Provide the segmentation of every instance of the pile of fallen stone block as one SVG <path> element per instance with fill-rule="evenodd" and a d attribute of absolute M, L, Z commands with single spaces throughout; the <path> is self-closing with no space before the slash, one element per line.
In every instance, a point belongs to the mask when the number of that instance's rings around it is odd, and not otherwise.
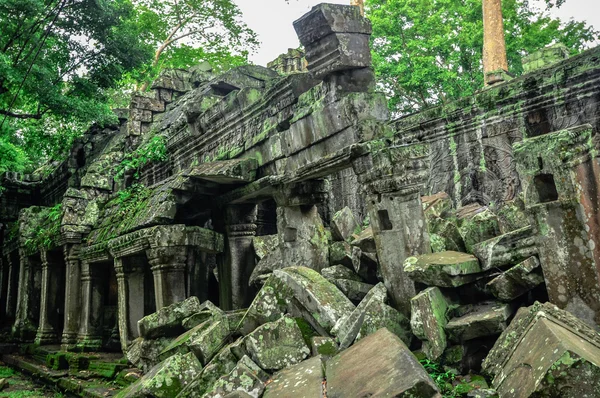
<path fill-rule="evenodd" d="M 424 354 L 431 360 L 440 361 L 456 367 L 462 371 L 478 370 L 481 362 L 500 334 L 506 329 L 516 310 L 537 300 L 545 301 L 544 279 L 537 255 L 533 230 L 527 223 L 528 219 L 518 201 L 508 202 L 499 209 L 473 204 L 454 211 L 450 198 L 444 193 L 422 198 L 432 244 L 433 253 L 408 258 L 404 263 L 404 272 L 421 287 L 420 291 L 411 301 L 411 332 L 422 341 Z"/>
<path fill-rule="evenodd" d="M 445 397 L 440 381 L 434 381 L 422 364 L 437 363 L 447 372 L 456 374 L 457 383 L 477 379 L 458 395 L 467 397 L 600 396 L 600 334 L 576 317 L 546 302 L 544 283 L 527 219 L 519 216 L 519 205 L 512 203 L 511 208 L 493 209 L 481 206 L 468 206 L 455 211 L 445 193 L 422 198 L 435 252 L 406 259 L 404 270 L 416 283 L 418 294 L 412 299 L 410 319 L 390 305 L 388 293 L 380 275 L 375 242 L 370 227 L 360 224 L 346 207 L 332 217 L 327 243 L 329 265 L 318 270 L 300 266 L 285 266 L 276 235 L 255 237 L 253 244 L 258 262 L 250 282 L 259 290 L 248 309 L 224 311 L 209 301 L 201 303 L 195 296 L 140 319 L 138 326 L 140 336 L 127 349 L 128 361 L 144 371 L 144 376 L 119 393 L 118 397 L 330 397 L 380 396 Z M 470 372 L 484 372 L 487 380 Z"/>
<path fill-rule="evenodd" d="M 290 267 L 273 271 L 249 308 L 242 311 L 223 311 L 209 302 L 201 303 L 194 297 L 167 307 L 138 321 L 140 336 L 127 350 L 128 361 L 145 370 L 144 376 L 118 395 L 124 397 L 208 397 L 243 396 L 260 397 L 323 396 L 326 387 L 327 397 L 349 397 L 359 390 L 375 395 L 411 393 L 419 397 L 439 397 L 439 389 L 406 345 L 410 340 L 407 319 L 386 304 L 387 294 L 383 284 L 375 285 L 356 307 L 332 282 L 314 270 L 303 267 Z M 400 376 L 408 378 L 402 383 L 396 383 Z M 369 372 L 360 372 L 367 362 Z M 347 381 L 352 374 L 352 383 Z"/>

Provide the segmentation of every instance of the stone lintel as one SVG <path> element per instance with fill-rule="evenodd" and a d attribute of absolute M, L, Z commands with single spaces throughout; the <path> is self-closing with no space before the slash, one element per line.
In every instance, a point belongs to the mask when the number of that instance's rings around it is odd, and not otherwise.
<path fill-rule="evenodd" d="M 180 225 L 162 225 L 139 230 L 122 236 L 109 241 L 108 246 L 109 251 L 112 257 L 117 258 L 129 256 L 146 251 L 147 249 L 163 247 L 174 247 L 191 246 L 196 247 L 201 251 L 209 253 L 219 253 L 223 251 L 224 243 L 222 234 L 200 227 Z"/>
<path fill-rule="evenodd" d="M 230 204 L 255 203 L 272 198 L 277 186 L 280 184 L 283 178 L 282 176 L 267 176 L 242 187 L 233 190 L 216 198 L 215 201 L 217 205 L 223 207 Z"/>
<path fill-rule="evenodd" d="M 319 178 L 322 178 L 352 166 L 352 161 L 363 155 L 366 148 L 361 144 L 353 144 L 343 148 L 332 154 L 318 160 L 296 169 L 293 173 L 282 178 L 282 183 L 292 183 Z"/>
<path fill-rule="evenodd" d="M 330 190 L 329 181 L 322 179 L 316 179 L 300 183 L 284 184 L 280 185 L 273 197 L 277 203 L 278 207 L 282 207 L 310 205 L 321 203 L 326 199 Z"/>
<path fill-rule="evenodd" d="M 256 171 L 258 167 L 258 163 L 256 159 L 252 158 L 245 158 L 243 159 L 236 159 L 224 161 L 219 161 L 204 163 L 191 169 L 186 175 L 187 177 L 214 182 L 221 184 L 231 184 L 248 183 L 254 181 L 256 177 Z"/>

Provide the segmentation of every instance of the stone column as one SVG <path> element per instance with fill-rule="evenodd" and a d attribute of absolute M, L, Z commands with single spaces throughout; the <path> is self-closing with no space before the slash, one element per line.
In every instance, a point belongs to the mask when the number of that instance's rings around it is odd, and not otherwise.
<path fill-rule="evenodd" d="M 185 290 L 185 275 L 187 252 L 187 247 L 183 246 L 175 246 L 171 247 L 160 247 L 148 249 L 146 252 L 152 271 L 154 280 L 156 311 L 171 304 L 184 300 L 186 297 Z"/>
<path fill-rule="evenodd" d="M 484 36 L 483 61 L 485 85 L 490 85 L 504 80 L 502 77 L 502 72 L 506 73 L 508 69 L 505 40 L 502 13 L 501 0 L 483 0 Z"/>
<path fill-rule="evenodd" d="M 591 125 L 583 125 L 563 131 L 526 139 L 514 145 L 517 170 L 521 178 L 525 194 L 525 204 L 537 233 L 536 244 L 549 298 L 552 303 L 572 313 L 597 329 L 600 324 L 600 217 L 600 196 L 597 185 L 600 181 L 600 161 L 595 155 L 597 151 L 592 141 L 593 129 Z"/>
<path fill-rule="evenodd" d="M 250 304 L 252 294 L 249 284 L 249 279 L 255 265 L 254 253 L 252 243 L 252 239 L 256 232 L 257 205 L 253 204 L 229 206 L 226 210 L 226 218 L 227 246 L 225 256 L 225 260 L 219 270 L 220 294 L 220 303 L 222 308 L 231 309 L 243 308 Z"/>
<path fill-rule="evenodd" d="M 7 321 L 15 321 L 17 301 L 19 277 L 19 264 L 13 261 L 13 256 L 9 254 L 10 255 L 6 256 L 5 263 L 8 268 L 8 281 L 6 301 L 6 308 L 5 315 Z"/>
<path fill-rule="evenodd" d="M 202 252 L 196 248 L 190 247 L 188 250 L 188 259 L 187 284 L 188 288 L 187 292 L 187 296 L 197 296 L 201 303 L 209 299 L 209 273 L 212 272 L 209 266 L 209 264 L 215 265 L 215 255 L 210 253 Z"/>
<path fill-rule="evenodd" d="M 58 314 L 57 309 L 59 302 L 58 294 L 65 294 L 60 290 L 61 284 L 60 271 L 61 263 L 59 258 L 53 253 L 46 251 L 41 251 L 42 266 L 41 299 L 39 325 L 35 341 L 39 345 L 45 345 L 55 343 L 58 339 Z"/>
<path fill-rule="evenodd" d="M 63 252 L 66 266 L 64 324 L 62 336 L 62 345 L 65 350 L 73 347 L 76 343 L 80 325 L 81 297 L 81 264 L 79 257 L 80 245 L 64 245 Z"/>
<path fill-rule="evenodd" d="M 403 264 L 406 258 L 431 252 L 427 226 L 421 203 L 421 191 L 427 179 L 428 167 L 428 147 L 419 144 L 408 146 L 375 150 L 370 154 L 355 161 L 354 168 L 367 194 L 367 206 L 383 279 L 393 306 L 405 315 L 410 317 L 410 299 L 416 295 L 415 283 L 405 274 Z"/>
<path fill-rule="evenodd" d="M 8 274 L 8 266 L 4 258 L 0 254 L 0 326 L 5 319 L 6 319 L 5 315 L 6 307 L 6 296 L 8 288 L 7 284 Z"/>
<path fill-rule="evenodd" d="M 17 299 L 17 305 L 15 317 L 15 321 L 12 332 L 14 336 L 24 342 L 32 341 L 35 337 L 37 330 L 37 315 L 35 310 L 36 306 L 34 302 L 37 299 L 35 290 L 36 288 L 36 265 L 36 261 L 32 256 L 28 256 L 21 248 L 19 252 L 20 259 L 19 284 Z"/>
<path fill-rule="evenodd" d="M 93 265 L 85 261 L 81 265 L 81 287 L 82 293 L 80 327 L 77 342 L 78 347 L 88 350 L 98 350 L 102 345 L 103 297 L 101 287 L 101 278 L 99 274 L 98 265 Z"/>
<path fill-rule="evenodd" d="M 114 264 L 118 285 L 118 316 L 119 334 L 122 350 L 125 352 L 131 341 L 139 336 L 137 323 L 144 315 L 144 300 L 145 296 L 143 264 L 136 259 L 124 258 L 114 258 Z"/>

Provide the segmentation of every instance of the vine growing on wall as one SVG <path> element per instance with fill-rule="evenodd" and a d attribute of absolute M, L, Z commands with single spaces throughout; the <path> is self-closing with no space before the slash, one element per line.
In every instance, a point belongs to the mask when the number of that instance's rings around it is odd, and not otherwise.
<path fill-rule="evenodd" d="M 168 160 L 167 150 L 165 137 L 158 135 L 153 137 L 146 143 L 127 155 L 116 168 L 115 173 L 115 178 L 118 179 L 122 178 L 127 173 L 134 170 L 134 178 L 139 178 L 139 172 L 144 166 L 152 162 L 160 162 Z"/>

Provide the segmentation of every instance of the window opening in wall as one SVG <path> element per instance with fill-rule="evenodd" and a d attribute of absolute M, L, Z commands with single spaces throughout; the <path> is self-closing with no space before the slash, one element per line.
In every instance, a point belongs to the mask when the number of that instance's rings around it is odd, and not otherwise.
<path fill-rule="evenodd" d="M 536 176 L 534 180 L 534 185 L 537 191 L 540 203 L 545 203 L 554 201 L 558 200 L 558 194 L 555 183 L 554 178 L 552 174 L 541 174 Z"/>
<path fill-rule="evenodd" d="M 387 210 L 379 210 L 378 213 L 380 224 L 382 230 L 392 230 L 393 226 L 391 221 L 389 217 L 389 214 Z"/>

